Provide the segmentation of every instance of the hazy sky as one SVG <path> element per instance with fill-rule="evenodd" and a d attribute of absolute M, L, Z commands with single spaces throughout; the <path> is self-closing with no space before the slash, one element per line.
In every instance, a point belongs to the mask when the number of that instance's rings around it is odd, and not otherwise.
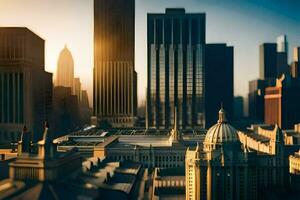
<path fill-rule="evenodd" d="M 139 103 L 145 99 L 146 76 L 146 44 L 146 24 L 147 12 L 164 12 L 166 7 L 184 7 L 187 12 L 206 12 L 206 33 L 207 43 L 227 43 L 234 46 L 234 51 L 235 95 L 241 95 L 246 96 L 248 91 L 248 81 L 258 77 L 258 47 L 260 43 L 267 42 L 275 42 L 277 37 L 282 34 L 287 34 L 289 43 L 290 61 L 292 56 L 292 47 L 300 45 L 300 1 L 284 0 L 253 0 L 251 1 L 243 0 L 151 0 L 136 0 L 136 58 L 135 67 L 138 74 L 138 85 Z M 27 27 L 46 40 L 46 70 L 55 73 L 57 64 L 57 60 L 59 53 L 66 43 L 72 53 L 75 64 L 75 75 L 80 77 L 83 87 L 89 91 L 89 98 L 92 99 L 93 39 L 93 0 L 0 0 L 0 26 L 23 26 Z"/>

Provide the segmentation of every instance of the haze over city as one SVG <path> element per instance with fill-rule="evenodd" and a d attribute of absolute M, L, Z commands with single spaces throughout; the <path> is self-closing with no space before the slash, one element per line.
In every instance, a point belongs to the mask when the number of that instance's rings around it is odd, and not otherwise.
<path fill-rule="evenodd" d="M 234 46 L 234 89 L 235 95 L 247 96 L 248 88 L 248 81 L 258 77 L 258 49 L 260 43 L 267 42 L 272 42 L 276 41 L 277 36 L 284 34 L 288 35 L 289 48 L 289 52 L 292 52 L 292 48 L 300 44 L 299 31 L 300 33 L 300 13 L 298 9 L 300 5 L 299 1 L 275 1 L 269 0 L 257 1 L 228 1 L 188 0 L 183 1 L 179 0 L 136 0 L 135 29 L 135 66 L 138 76 L 138 103 L 145 102 L 145 97 L 147 74 L 147 44 L 146 35 L 147 29 L 146 25 L 147 13 L 164 12 L 166 7 L 184 7 L 187 12 L 206 12 L 206 34 L 208 43 L 226 43 Z M 57 60 L 60 52 L 66 44 L 73 55 L 75 67 L 75 76 L 80 76 L 83 87 L 88 89 L 90 103 L 92 99 L 93 49 L 93 0 L 25 0 L 0 0 L 0 26 L 20 26 L 27 27 L 45 39 L 45 65 L 47 71 L 54 72 L 54 80 L 57 64 Z M 289 60 L 291 60 L 292 53 L 289 53 Z"/>

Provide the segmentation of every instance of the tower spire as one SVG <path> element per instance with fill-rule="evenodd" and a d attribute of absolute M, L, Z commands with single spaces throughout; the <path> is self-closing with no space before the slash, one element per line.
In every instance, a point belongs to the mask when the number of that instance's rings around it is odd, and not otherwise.
<path fill-rule="evenodd" d="M 226 113 L 224 109 L 223 110 L 223 106 L 221 103 L 221 109 L 219 111 L 219 116 L 218 123 L 226 123 L 227 122 Z"/>

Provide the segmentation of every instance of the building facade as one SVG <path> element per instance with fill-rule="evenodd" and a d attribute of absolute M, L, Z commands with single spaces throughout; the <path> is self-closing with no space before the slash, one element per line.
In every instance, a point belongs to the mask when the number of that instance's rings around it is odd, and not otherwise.
<path fill-rule="evenodd" d="M 217 116 L 213 113 L 217 113 L 219 108 L 221 104 L 226 108 L 227 114 L 228 119 L 233 120 L 233 114 L 234 78 L 234 48 L 225 44 L 206 44 L 205 49 L 205 99 L 208 99 L 205 102 L 205 127 L 208 128 L 212 126 L 217 120 Z"/>
<path fill-rule="evenodd" d="M 300 106 L 298 100 L 300 97 L 300 80 L 296 78 L 292 78 L 289 76 L 283 76 L 279 79 L 277 79 L 276 87 L 270 87 L 266 88 L 264 97 L 265 101 L 265 123 L 270 124 L 278 124 L 280 128 L 286 129 L 293 128 L 294 124 L 298 123 L 300 118 Z"/>
<path fill-rule="evenodd" d="M 82 126 L 83 125 L 80 116 L 80 109 L 82 109 L 81 104 L 80 106 L 80 101 L 78 101 L 78 97 L 76 95 L 72 95 L 72 88 L 69 87 L 57 86 L 53 88 L 53 110 L 52 123 L 56 125 L 53 128 L 54 133 L 56 134 L 55 137 L 58 137 L 66 134 Z"/>
<path fill-rule="evenodd" d="M 71 53 L 69 49 L 68 49 L 66 45 L 63 50 L 60 52 L 59 57 L 57 62 L 56 81 L 55 85 L 58 86 L 68 87 L 73 88 L 74 86 L 74 61 Z"/>
<path fill-rule="evenodd" d="M 275 43 L 264 43 L 259 46 L 259 78 L 262 79 L 268 78 L 272 78 L 276 77 L 277 73 L 276 67 L 277 65 L 277 44 Z"/>
<path fill-rule="evenodd" d="M 185 13 L 185 9 L 166 9 L 166 13 L 152 13 L 147 15 L 147 80 L 147 103 L 146 128 L 158 128 L 167 129 L 173 127 L 175 108 L 178 110 L 178 120 L 179 128 L 192 127 L 200 126 L 204 127 L 204 62 L 205 26 L 205 13 Z"/>
<path fill-rule="evenodd" d="M 239 120 L 244 117 L 244 97 L 242 96 L 238 96 L 234 97 L 234 118 L 235 120 Z"/>
<path fill-rule="evenodd" d="M 42 127 L 43 121 L 50 118 L 50 113 L 52 101 L 52 74 L 45 71 L 44 68 L 44 40 L 26 28 L 10 27 L 2 27 L 0 30 L 0 142 L 9 143 L 12 141 L 17 141 L 21 133 L 20 132 L 25 124 L 35 140 L 41 137 L 40 133 L 42 132 L 43 126 Z"/>
<path fill-rule="evenodd" d="M 297 152 L 296 152 L 292 155 L 289 156 L 289 165 L 290 179 L 292 187 L 297 190 L 300 191 L 300 158 L 300 151 L 299 151 Z"/>
<path fill-rule="evenodd" d="M 205 199 L 209 200 L 216 199 L 257 199 L 257 186 L 256 182 L 257 176 L 254 157 L 248 152 L 242 150 L 237 131 L 234 127 L 227 123 L 225 112 L 222 108 L 219 112 L 219 118 L 218 123 L 211 127 L 207 133 L 203 145 L 203 149 L 198 146 L 194 149 L 188 149 L 186 153 L 185 165 L 186 175 L 186 199 Z"/>
<path fill-rule="evenodd" d="M 94 0 L 94 75 L 93 92 L 94 96 L 93 103 L 94 115 L 97 116 L 99 121 L 106 120 L 114 127 L 131 127 L 134 125 L 137 107 L 137 76 L 134 67 L 135 12 L 135 0 L 113 0 L 109 1 L 105 0 Z"/>
<path fill-rule="evenodd" d="M 291 72 L 290 72 L 292 77 L 295 78 L 299 78 L 299 70 L 300 64 L 299 66 L 300 56 L 300 47 L 295 47 L 293 53 L 293 62 L 291 64 L 290 68 Z"/>
<path fill-rule="evenodd" d="M 277 38 L 277 52 L 284 52 L 288 54 L 288 44 L 287 37 L 286 35 L 282 35 L 278 37 Z"/>
<path fill-rule="evenodd" d="M 82 95 L 81 91 L 82 93 L 81 87 L 81 83 L 79 78 L 74 78 L 73 90 L 73 94 L 76 95 L 79 102 L 82 100 Z"/>
<path fill-rule="evenodd" d="M 243 131 L 238 131 L 227 122 L 225 112 L 222 108 L 219 112 L 219 118 L 218 123 L 211 127 L 207 133 L 203 145 L 203 151 L 199 146 L 194 149 L 188 149 L 186 153 L 185 165 L 186 167 L 186 199 L 205 199 L 209 200 L 216 199 L 256 199 L 265 197 L 265 192 L 275 188 L 288 188 L 288 157 L 289 147 L 284 147 L 284 138 L 281 129 L 277 126 L 265 128 L 256 127 L 251 130 Z"/>
<path fill-rule="evenodd" d="M 252 119 L 258 120 L 262 122 L 264 121 L 264 101 L 265 89 L 266 87 L 275 86 L 276 82 L 276 79 L 274 78 L 266 78 L 268 79 L 263 79 L 253 80 L 249 82 L 249 86 L 248 103 L 249 117 Z"/>

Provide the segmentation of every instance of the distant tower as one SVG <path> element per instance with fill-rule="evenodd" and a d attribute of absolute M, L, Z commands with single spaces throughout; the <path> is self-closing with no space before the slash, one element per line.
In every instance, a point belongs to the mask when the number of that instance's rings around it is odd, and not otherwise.
<path fill-rule="evenodd" d="M 81 87 L 81 83 L 79 78 L 75 78 L 74 80 L 73 89 L 73 94 L 76 95 L 79 102 L 82 100 L 81 91 L 82 93 Z"/>
<path fill-rule="evenodd" d="M 288 56 L 288 44 L 287 37 L 286 35 L 282 35 L 278 37 L 277 38 L 277 52 L 285 52 Z"/>
<path fill-rule="evenodd" d="M 57 65 L 56 82 L 56 86 L 70 87 L 73 88 L 74 76 L 74 63 L 72 55 L 66 45 L 65 45 L 64 49 L 61 52 L 59 56 Z"/>

